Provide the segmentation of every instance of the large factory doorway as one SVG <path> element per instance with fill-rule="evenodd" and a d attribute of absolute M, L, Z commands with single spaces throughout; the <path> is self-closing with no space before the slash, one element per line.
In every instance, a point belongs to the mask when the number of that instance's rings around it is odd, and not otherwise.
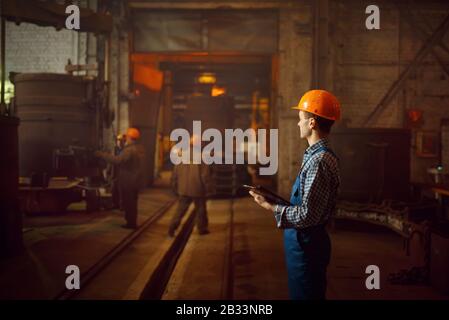
<path fill-rule="evenodd" d="M 175 142 L 170 142 L 170 133 L 177 128 L 184 128 L 191 132 L 193 120 L 202 120 L 202 130 L 213 127 L 222 130 L 226 128 L 256 129 L 268 129 L 276 126 L 273 121 L 275 117 L 274 98 L 276 92 L 277 72 L 277 55 L 207 54 L 132 54 L 134 90 L 139 92 L 140 98 L 136 99 L 130 110 L 130 120 L 142 127 L 152 127 L 150 134 L 153 142 L 147 145 L 147 151 L 154 156 L 152 160 L 152 169 L 154 178 L 160 177 L 173 169 L 170 159 L 170 151 Z M 242 178 L 244 182 L 254 182 L 271 183 L 273 179 L 259 176 L 258 164 L 250 166 L 238 167 L 221 165 L 214 168 L 218 177 L 223 169 L 222 176 L 236 175 Z M 159 91 L 156 80 L 153 91 L 143 88 L 141 84 L 142 75 L 135 74 L 144 71 L 153 78 L 164 77 Z M 223 195 L 232 192 L 223 187 Z M 235 192 L 240 182 L 230 188 Z M 247 151 L 249 145 L 239 146 Z M 147 93 L 142 96 L 142 91 Z"/>
<path fill-rule="evenodd" d="M 134 64 L 132 71 L 133 87 L 132 94 L 129 105 L 129 122 L 130 126 L 138 128 L 141 133 L 140 143 L 142 144 L 145 150 L 145 161 L 143 167 L 143 183 L 147 186 L 152 185 L 154 180 L 157 157 L 154 156 L 157 151 L 158 146 L 157 131 L 159 110 L 160 110 L 162 94 L 163 74 L 162 72 L 150 65 Z"/>
<path fill-rule="evenodd" d="M 252 129 L 277 127 L 273 122 L 275 118 L 274 98 L 276 90 L 278 39 L 278 11 L 269 9 L 241 10 L 224 9 L 216 10 L 146 9 L 131 6 L 132 24 L 132 33 L 130 37 L 132 72 L 136 72 L 136 66 L 142 66 L 163 73 L 163 84 L 157 94 L 153 96 L 152 101 L 158 101 L 159 105 L 158 112 L 153 113 L 152 123 L 157 122 L 156 131 L 152 133 L 154 138 L 153 145 L 154 164 L 151 170 L 154 177 L 167 170 L 172 170 L 169 153 L 172 144 L 169 139 L 171 130 L 178 128 L 192 129 L 192 120 L 203 120 L 205 127 Z M 134 111 L 140 109 L 132 107 L 130 111 L 132 119 L 143 122 L 144 117 Z M 133 74 L 135 88 L 140 85 Z"/>

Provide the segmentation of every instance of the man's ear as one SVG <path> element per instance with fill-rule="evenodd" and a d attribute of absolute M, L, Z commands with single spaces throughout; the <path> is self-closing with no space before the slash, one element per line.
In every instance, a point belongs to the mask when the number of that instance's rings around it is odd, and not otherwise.
<path fill-rule="evenodd" d="M 309 128 L 314 129 L 315 129 L 317 124 L 316 123 L 316 119 L 314 117 L 310 117 L 312 118 L 309 118 Z"/>

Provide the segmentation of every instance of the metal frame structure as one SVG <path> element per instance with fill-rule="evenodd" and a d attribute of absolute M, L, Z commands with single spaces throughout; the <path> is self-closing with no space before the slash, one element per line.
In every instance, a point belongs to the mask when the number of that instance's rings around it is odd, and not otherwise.
<path fill-rule="evenodd" d="M 423 60 L 429 53 L 435 54 L 440 63 L 440 59 L 433 50 L 433 49 L 437 44 L 441 46 L 441 41 L 442 39 L 449 29 L 449 15 L 448 13 L 440 24 L 428 38 L 415 56 L 413 60 L 402 72 L 399 77 L 387 91 L 375 108 L 373 109 L 364 122 L 365 127 L 369 124 L 379 112 L 383 111 L 395 97 L 401 88 L 404 86 L 405 82 L 410 74 Z M 445 73 L 449 72 L 446 67 L 444 67 Z M 441 60 L 440 64 L 444 65 Z M 403 9 L 399 6 L 399 10 Z"/>

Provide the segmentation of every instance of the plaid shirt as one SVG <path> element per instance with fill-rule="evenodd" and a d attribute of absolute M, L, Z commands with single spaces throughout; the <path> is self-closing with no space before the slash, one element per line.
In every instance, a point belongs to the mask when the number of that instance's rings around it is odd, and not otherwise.
<path fill-rule="evenodd" d="M 328 152 L 320 152 L 313 155 L 313 152 L 323 146 L 329 149 L 329 143 L 327 139 L 323 138 L 307 148 L 304 154 L 301 171 L 299 172 L 301 185 L 299 192 L 302 194 L 302 201 L 301 205 L 289 206 L 276 205 L 274 212 L 278 228 L 296 228 L 301 229 L 321 224 L 325 224 L 335 209 L 338 190 L 340 183 L 338 164 L 338 160 L 333 155 Z"/>

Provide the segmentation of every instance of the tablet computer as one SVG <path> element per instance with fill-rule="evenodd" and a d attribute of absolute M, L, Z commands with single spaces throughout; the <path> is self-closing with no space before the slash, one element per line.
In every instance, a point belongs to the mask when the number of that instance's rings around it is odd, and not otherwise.
<path fill-rule="evenodd" d="M 243 187 L 249 191 L 252 191 L 264 197 L 268 202 L 281 205 L 289 206 L 293 205 L 290 202 L 278 195 L 268 189 L 264 187 L 259 185 L 255 186 L 247 185 L 243 185 Z"/>

